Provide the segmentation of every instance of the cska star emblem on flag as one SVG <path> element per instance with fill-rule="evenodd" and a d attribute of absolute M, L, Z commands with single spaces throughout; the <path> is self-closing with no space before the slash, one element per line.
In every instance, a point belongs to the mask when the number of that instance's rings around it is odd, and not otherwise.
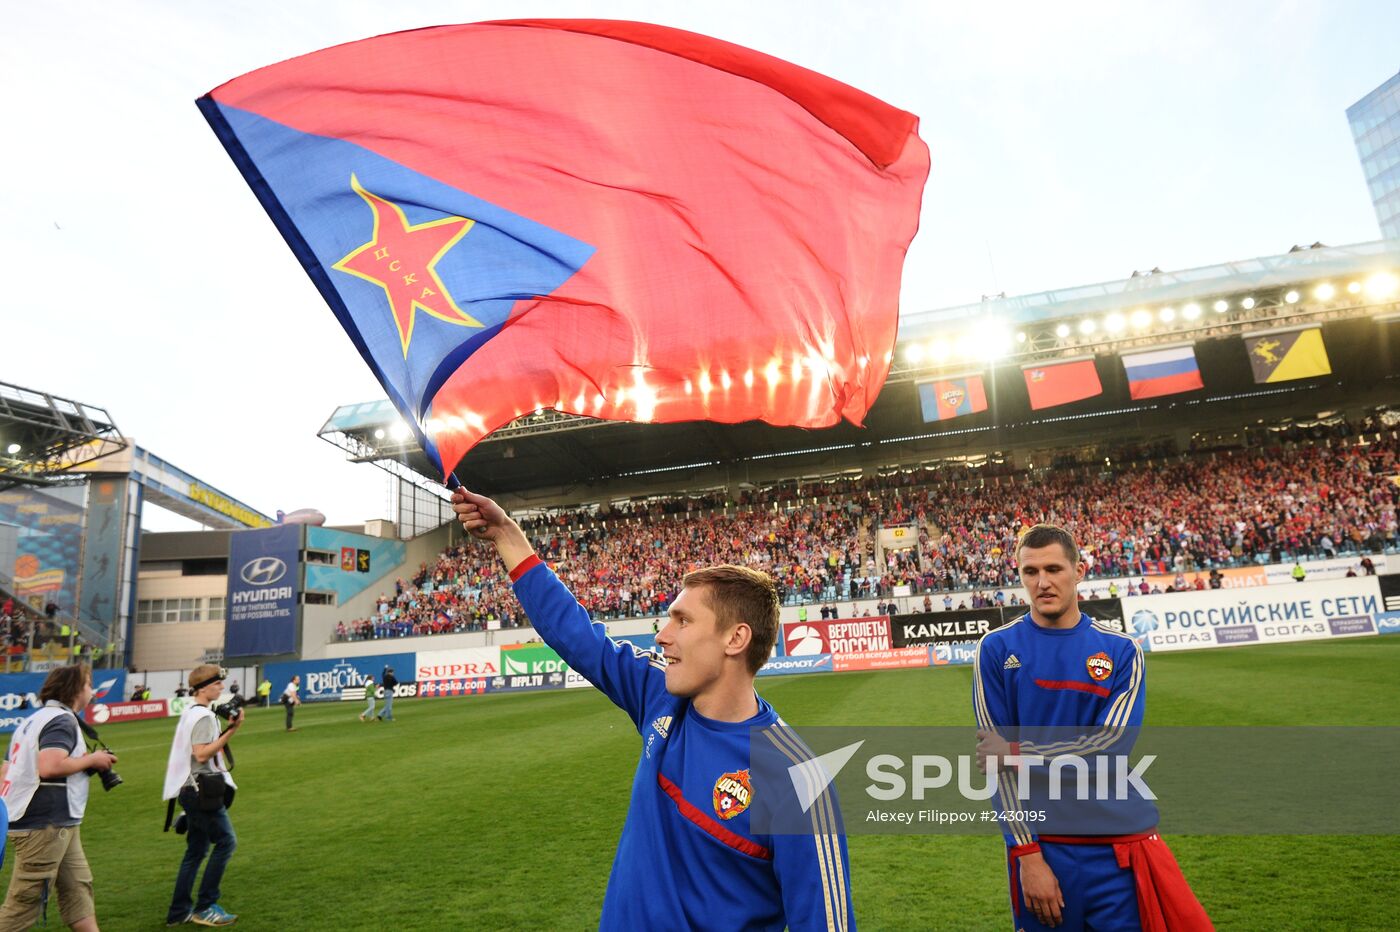
<path fill-rule="evenodd" d="M 1086 664 L 1089 675 L 1096 681 L 1102 681 L 1108 678 L 1113 672 L 1113 663 L 1112 658 L 1102 651 L 1086 659 Z"/>
<path fill-rule="evenodd" d="M 713 807 L 720 820 L 728 820 L 734 818 L 746 810 L 751 803 L 752 791 L 749 769 L 725 773 L 716 781 L 713 791 Z"/>
<path fill-rule="evenodd" d="M 383 289 L 399 338 L 405 359 L 409 354 L 417 312 L 425 313 L 447 323 L 479 329 L 483 324 L 460 308 L 437 272 L 437 262 L 475 226 L 475 220 L 454 216 L 412 225 L 401 206 L 365 189 L 353 173 L 349 185 L 372 210 L 373 228 L 369 239 L 333 265 L 335 269 L 360 278 Z"/>
<path fill-rule="evenodd" d="M 965 397 L 965 392 L 961 389 L 955 388 L 944 392 L 942 396 L 944 403 L 950 407 L 956 408 L 961 405 Z"/>

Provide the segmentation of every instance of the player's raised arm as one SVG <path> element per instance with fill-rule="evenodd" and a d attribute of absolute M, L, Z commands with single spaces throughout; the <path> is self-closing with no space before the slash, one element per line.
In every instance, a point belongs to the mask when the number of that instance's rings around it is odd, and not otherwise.
<path fill-rule="evenodd" d="M 492 499 L 460 488 L 453 494 L 452 505 L 464 529 L 477 539 L 493 544 L 510 574 L 518 598 L 538 633 L 572 668 L 596 686 L 629 715 L 640 730 L 645 720 L 645 707 L 648 695 L 665 689 L 665 660 L 658 654 L 608 639 L 604 625 L 592 621 L 587 611 L 536 554 L 520 526 Z"/>

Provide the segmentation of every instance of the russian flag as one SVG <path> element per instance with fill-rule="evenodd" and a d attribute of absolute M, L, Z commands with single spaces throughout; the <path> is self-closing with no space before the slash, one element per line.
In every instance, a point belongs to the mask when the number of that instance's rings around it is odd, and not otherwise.
<path fill-rule="evenodd" d="M 1129 384 L 1131 399 L 1138 400 L 1174 394 L 1205 388 L 1192 345 L 1182 345 L 1143 353 L 1124 355 L 1122 359 Z"/>

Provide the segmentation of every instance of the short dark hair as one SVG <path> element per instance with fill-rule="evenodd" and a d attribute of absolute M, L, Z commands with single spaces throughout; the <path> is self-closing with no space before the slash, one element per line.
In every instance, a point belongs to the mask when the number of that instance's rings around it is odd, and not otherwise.
<path fill-rule="evenodd" d="M 1021 550 L 1027 547 L 1035 549 L 1057 544 L 1062 547 L 1072 565 L 1077 565 L 1080 561 L 1079 551 L 1073 536 L 1061 527 L 1048 524 L 1037 524 L 1024 533 L 1018 542 L 1016 549 L 1018 557 Z"/>
<path fill-rule="evenodd" d="M 753 635 L 745 658 L 749 671 L 755 675 L 769 658 L 777 637 L 780 606 L 776 587 L 771 577 L 766 573 L 735 565 L 720 565 L 690 572 L 683 577 L 682 585 L 686 588 L 708 587 L 708 604 L 715 614 L 721 630 L 729 630 L 742 621 L 750 626 Z"/>
<path fill-rule="evenodd" d="M 41 703 L 55 700 L 72 708 L 83 688 L 91 681 L 91 670 L 86 663 L 78 663 L 59 667 L 50 671 L 41 687 L 38 698 Z"/>

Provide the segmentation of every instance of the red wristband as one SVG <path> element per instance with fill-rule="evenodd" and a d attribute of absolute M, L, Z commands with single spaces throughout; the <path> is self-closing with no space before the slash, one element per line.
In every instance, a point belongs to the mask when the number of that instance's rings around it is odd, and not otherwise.
<path fill-rule="evenodd" d="M 527 572 L 535 566 L 543 562 L 537 554 L 532 553 L 509 571 L 509 575 L 513 583 L 517 581 Z"/>
<path fill-rule="evenodd" d="M 1038 843 L 1032 843 L 1010 847 L 1007 852 L 1012 859 L 1017 859 L 1028 854 L 1036 853 L 1040 853 L 1040 847 Z"/>

